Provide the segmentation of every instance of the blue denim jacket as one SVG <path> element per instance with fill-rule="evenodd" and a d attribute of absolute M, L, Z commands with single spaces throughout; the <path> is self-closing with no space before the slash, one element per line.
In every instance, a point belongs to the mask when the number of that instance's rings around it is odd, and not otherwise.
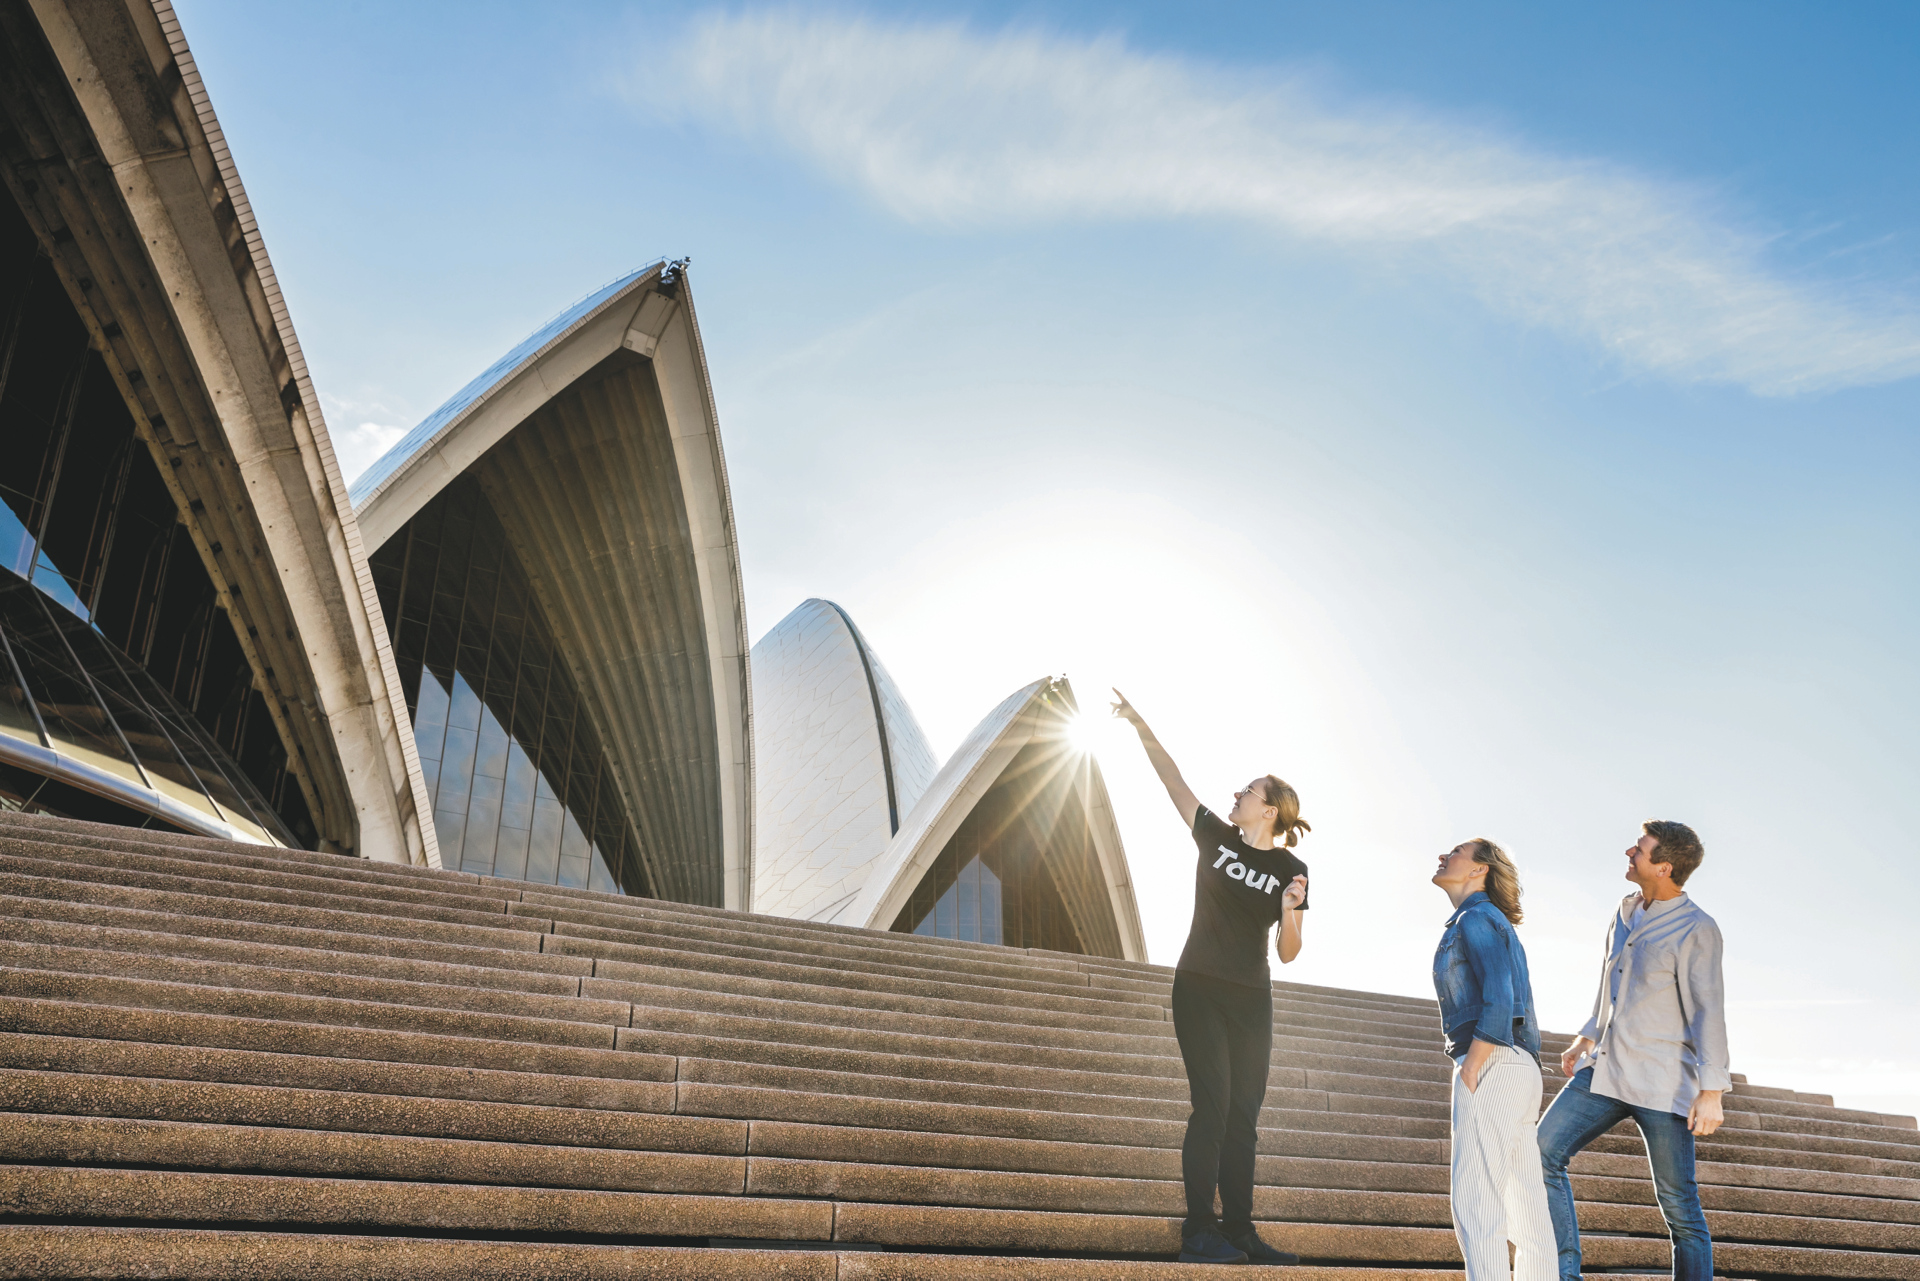
<path fill-rule="evenodd" d="M 1435 955 L 1433 975 L 1446 1037 L 1446 1052 L 1456 1060 L 1464 1057 L 1473 1038 L 1504 1046 L 1518 1046 L 1539 1061 L 1540 1039 L 1525 952 L 1510 922 L 1482 890 L 1469 895 L 1450 917 Z"/>

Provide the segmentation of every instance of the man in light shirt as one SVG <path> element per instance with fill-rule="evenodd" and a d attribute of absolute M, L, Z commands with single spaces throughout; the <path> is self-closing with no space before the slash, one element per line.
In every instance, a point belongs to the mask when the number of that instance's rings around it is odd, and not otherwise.
<path fill-rule="evenodd" d="M 1645 1140 L 1658 1200 L 1672 1241 L 1674 1281 L 1712 1281 L 1712 1244 L 1695 1181 L 1694 1140 L 1712 1134 L 1723 1121 L 1721 1095 L 1731 1087 L 1724 1020 L 1723 943 L 1718 926 L 1681 888 L 1705 857 L 1701 842 L 1691 828 L 1677 822 L 1649 821 L 1637 843 L 1627 849 L 1627 878 L 1638 888 L 1621 903 L 1607 932 L 1604 966 L 1591 1017 L 1560 1060 L 1568 1081 L 1538 1124 L 1538 1138 L 1562 1281 L 1580 1281 L 1581 1247 L 1567 1164 L 1591 1142 L 1630 1116 Z"/>

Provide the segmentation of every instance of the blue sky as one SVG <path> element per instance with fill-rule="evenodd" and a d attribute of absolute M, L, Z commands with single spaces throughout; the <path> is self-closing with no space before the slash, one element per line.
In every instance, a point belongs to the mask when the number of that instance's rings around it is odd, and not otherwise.
<path fill-rule="evenodd" d="M 1434 856 L 1470 833 L 1502 839 L 1522 864 L 1542 1021 L 1565 1030 L 1585 1018 L 1602 925 L 1640 819 L 1678 817 L 1702 831 L 1710 856 L 1692 888 L 1726 930 L 1735 1070 L 1881 1110 L 1920 1111 L 1915 769 L 1920 352 L 1920 94 L 1911 64 L 1920 16 L 1910 5 L 1208 5 L 706 8 L 676 5 L 305 5 L 186 0 L 179 9 L 254 203 L 349 472 L 558 309 L 642 261 L 688 254 L 726 440 L 755 637 L 808 595 L 835 598 L 862 623 L 943 754 L 1003 695 L 1044 672 L 1068 672 L 1088 705 L 1117 682 L 1154 722 L 1204 799 L 1273 769 L 1301 789 L 1317 893 L 1297 980 L 1422 994 L 1446 900 L 1425 881 Z M 1190 847 L 1134 747 L 1114 733 L 1100 742 L 1157 961 L 1175 958 L 1190 909 Z"/>

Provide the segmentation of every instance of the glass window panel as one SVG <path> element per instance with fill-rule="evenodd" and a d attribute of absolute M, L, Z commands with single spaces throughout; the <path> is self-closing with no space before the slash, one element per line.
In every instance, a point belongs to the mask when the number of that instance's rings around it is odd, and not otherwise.
<path fill-rule="evenodd" d="M 36 588 L 9 574 L 0 586 L 0 614 L 5 617 L 14 657 L 38 704 L 55 749 L 144 789 L 147 781 L 127 755 L 114 726 L 83 674 L 75 669 L 73 658 L 37 599 Z"/>
<path fill-rule="evenodd" d="M 455 661 L 457 669 L 468 676 L 481 691 L 483 695 L 487 692 L 483 688 L 487 671 L 488 650 L 485 644 L 485 619 L 474 619 L 470 614 L 462 630 L 461 639 L 455 651 Z"/>
<path fill-rule="evenodd" d="M 618 883 L 608 869 L 602 853 L 597 847 L 591 851 L 590 867 L 587 888 L 598 892 L 609 893 L 617 893 L 619 888 Z"/>
<path fill-rule="evenodd" d="M 626 893 L 621 877 L 645 877 L 622 853 L 634 840 L 624 804 L 539 608 L 538 602 L 480 488 L 460 479 L 415 515 L 396 565 L 404 561 L 403 595 L 431 600 L 424 638 L 406 622 L 407 645 L 395 644 L 396 661 L 419 665 L 415 729 L 424 773 L 437 756 L 436 815 L 456 816 L 462 843 L 454 865 L 477 869 L 489 859 L 494 873 L 543 883 L 602 884 Z M 402 680 L 412 690 L 413 672 L 402 670 Z"/>
<path fill-rule="evenodd" d="M 4 644 L 0 644 L 0 733 L 37 745 L 41 744 L 37 722 L 33 716 L 26 689 L 17 678 L 13 664 L 8 658 Z M 4 633 L 4 623 L 0 621 L 0 633 Z M 8 510 L 0 504 L 0 511 Z"/>
<path fill-rule="evenodd" d="M 495 847 L 498 833 L 502 780 L 477 774 L 473 780 L 472 794 L 467 813 L 466 837 L 462 852 L 462 870 L 491 874 Z"/>
<path fill-rule="evenodd" d="M 507 769 L 509 739 L 506 731 L 489 708 L 483 712 L 476 752 L 475 775 L 496 779 L 504 779 Z"/>
<path fill-rule="evenodd" d="M 993 871 L 982 862 L 980 866 L 981 884 L 980 888 L 981 942 L 1000 944 L 1003 937 L 1000 894 L 1000 881 Z"/>
<path fill-rule="evenodd" d="M 464 810 L 471 791 L 474 754 L 478 736 L 475 731 L 450 728 L 447 733 L 447 749 L 442 761 L 438 799 L 436 803 L 440 808 Z"/>
<path fill-rule="evenodd" d="M 89 671 L 115 722 L 145 768 L 153 788 L 214 818 L 225 818 L 214 805 L 195 770 L 176 752 L 175 734 L 148 711 L 145 701 L 107 648 L 106 642 L 90 629 L 75 626 L 66 635 L 82 665 Z M 224 785 L 218 790 L 229 798 L 226 806 L 240 819 L 254 819 L 253 809 Z"/>
<path fill-rule="evenodd" d="M 525 750 L 518 742 L 513 742 L 509 749 L 501 812 L 501 820 L 504 825 L 525 829 L 531 828 L 537 773 Z"/>
<path fill-rule="evenodd" d="M 24 577 L 32 561 L 35 545 L 32 536 L 9 505 L 0 502 L 0 568 L 4 568 Z"/>
<path fill-rule="evenodd" d="M 570 809 L 566 812 L 561 841 L 561 854 L 563 862 L 569 858 L 584 860 L 588 854 L 589 841 L 582 829 L 576 815 Z"/>
<path fill-rule="evenodd" d="M 953 887 L 949 887 L 947 891 L 940 896 L 935 905 L 936 933 L 939 937 L 951 939 L 957 937 L 955 915 L 955 896 Z"/>
<path fill-rule="evenodd" d="M 478 732 L 481 721 L 482 706 L 478 695 L 468 680 L 465 671 L 455 676 L 448 717 L 449 728 Z"/>
<path fill-rule="evenodd" d="M 440 756 L 449 710 L 449 695 L 446 688 L 431 670 L 426 670 L 422 677 L 415 721 L 416 740 L 423 755 Z"/>
<path fill-rule="evenodd" d="M 536 801 L 528 858 L 527 880 L 545 884 L 553 884 L 557 878 L 562 836 L 566 815 L 564 807 L 555 799 L 541 799 Z"/>
<path fill-rule="evenodd" d="M 264 830 L 259 833 L 285 844 L 295 843 L 281 819 L 248 777 L 234 764 L 233 759 L 219 748 L 198 720 L 178 704 L 142 669 L 133 666 L 129 659 L 120 669 L 137 682 L 148 707 L 170 733 L 172 743 L 231 822 L 242 827 L 255 826 Z"/>
<path fill-rule="evenodd" d="M 530 831 L 503 824 L 500 829 L 495 853 L 493 876 L 517 879 L 526 879 L 529 850 Z"/>
<path fill-rule="evenodd" d="M 465 832 L 465 809 L 457 811 L 440 809 L 435 812 L 433 820 L 444 866 L 459 867 Z"/>
<path fill-rule="evenodd" d="M 437 805 L 438 788 L 441 763 L 437 758 L 422 755 L 420 759 L 424 785 L 430 806 Z"/>
<path fill-rule="evenodd" d="M 979 941 L 979 933 L 977 860 L 972 860 L 962 871 L 954 887 L 956 899 L 956 937 L 969 941 Z"/>
<path fill-rule="evenodd" d="M 33 584 L 47 596 L 82 621 L 89 620 L 89 612 L 69 581 L 52 562 L 44 551 L 40 551 L 31 577 Z"/>

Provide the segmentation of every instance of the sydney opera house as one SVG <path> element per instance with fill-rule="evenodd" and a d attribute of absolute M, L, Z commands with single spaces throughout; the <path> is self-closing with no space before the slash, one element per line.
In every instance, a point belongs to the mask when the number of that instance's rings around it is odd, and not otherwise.
<path fill-rule="evenodd" d="M 595 290 L 480 372 L 349 486 L 334 456 L 295 333 L 237 171 L 170 8 L 132 5 L 112 23 L 16 16 L 5 67 L 8 197 L 0 206 L 0 419 L 8 462 L 0 489 L 0 804 L 8 808 L 739 910 L 1130 959 L 1145 957 L 1124 854 L 1096 763 L 1066 744 L 1071 689 L 1046 679 L 1010 695 L 942 765 L 899 691 L 844 609 L 811 600 L 769 632 L 752 654 L 725 461 L 686 265 L 660 261 Z"/>
<path fill-rule="evenodd" d="M 361 476 L 343 476 L 249 200 L 170 0 L 0 0 L 0 984 L 0 1277 L 888 1281 L 1178 1281 L 1187 1083 L 1172 1020 L 1172 971 L 1148 963 L 1129 867 L 1097 761 L 1072 747 L 1074 692 L 1063 677 L 1011 689 L 942 760 L 856 616 L 830 600 L 805 600 L 751 644 L 726 460 L 686 263 L 658 261 L 595 290 L 477 373 Z M 1441 1281 L 1462 1276 L 1448 1197 L 1451 1079 L 1433 999 L 1279 983 L 1254 1195 L 1262 1234 L 1329 1281 Z M 1717 1276 L 1920 1281 L 1920 1133 L 1914 1121 L 1735 1076 L 1724 1127 L 1697 1140 Z M 1638 1132 L 1616 1127 L 1572 1168 L 1588 1271 L 1664 1273 L 1672 1256 Z M 1543 1033 L 1549 1091 L 1568 1036 Z"/>

